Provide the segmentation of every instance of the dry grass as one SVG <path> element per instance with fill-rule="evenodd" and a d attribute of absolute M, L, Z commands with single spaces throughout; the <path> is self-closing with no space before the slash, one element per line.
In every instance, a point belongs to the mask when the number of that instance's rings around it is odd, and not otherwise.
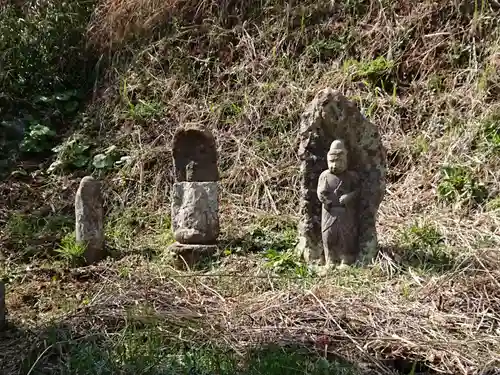
<path fill-rule="evenodd" d="M 317 1 L 298 4 L 282 1 L 228 1 L 222 2 L 102 0 L 89 27 L 89 42 L 110 59 L 102 90 L 96 90 L 96 99 L 86 110 L 93 122 L 75 131 L 85 139 L 100 139 L 97 151 L 114 144 L 133 161 L 119 170 L 105 173 L 108 212 L 119 218 L 132 209 L 141 213 L 126 225 L 118 219 L 110 228 L 120 259 L 92 268 L 71 271 L 47 261 L 39 276 L 22 272 L 26 265 L 14 251 L 8 252 L 3 273 L 10 276 L 10 313 L 16 323 L 34 329 L 54 319 L 71 324 L 81 340 L 98 333 L 111 336 L 128 322 L 128 306 L 146 306 L 165 323 L 164 335 L 196 342 L 212 339 L 238 352 L 264 342 L 303 343 L 320 351 L 342 355 L 354 362 L 370 363 L 371 373 L 390 374 L 397 365 L 388 358 L 420 362 L 440 374 L 472 374 L 500 365 L 499 294 L 500 215 L 498 208 L 500 146 L 486 126 L 500 113 L 498 49 L 500 45 L 499 8 L 496 2 L 402 1 Z M 389 156 L 389 180 L 378 223 L 382 252 L 373 266 L 299 281 L 269 273 L 254 256 L 223 258 L 214 271 L 176 274 L 158 257 L 151 262 L 125 254 L 151 248 L 160 254 L 165 243 L 159 240 L 169 208 L 169 185 L 173 178 L 170 148 L 174 130 L 182 124 L 201 124 L 212 130 L 218 142 L 221 170 L 223 239 L 231 245 L 257 225 L 269 234 L 276 223 L 295 224 L 299 186 L 297 144 L 299 115 L 318 90 L 328 86 L 336 88 L 355 101 L 366 116 L 379 127 Z M 70 209 L 77 175 L 45 177 L 38 185 L 11 180 L 1 186 L 19 191 L 20 200 L 5 201 L 5 217 L 14 209 L 48 208 L 58 213 Z M 465 177 L 446 179 L 442 173 L 445 166 L 466 170 Z M 41 285 L 39 308 L 23 297 Z M 85 304 L 75 296 L 77 288 L 84 290 L 91 302 Z M 37 366 L 50 365 L 50 359 L 43 355 Z M 373 63 L 383 55 L 386 67 Z M 483 185 L 487 195 L 479 197 L 479 184 Z M 12 361 L 9 368 L 14 374 L 18 362 Z M 8 232 L 2 231 L 2 243 L 7 243 Z M 27 198 L 35 194 L 40 197 L 36 203 Z M 62 280 L 50 282 L 54 273 Z M 12 344 L 6 340 L 5 352 Z"/>
<path fill-rule="evenodd" d="M 368 373 L 393 374 L 399 362 L 425 364 L 427 373 L 466 374 L 481 373 L 498 365 L 499 310 L 498 271 L 490 271 L 481 263 L 432 277 L 407 270 L 393 276 L 395 263 L 385 255 L 372 267 L 364 270 L 350 270 L 320 278 L 302 280 L 276 278 L 242 258 L 228 258 L 220 269 L 204 273 L 178 274 L 163 263 L 150 263 L 129 259 L 70 272 L 58 282 L 59 288 L 48 288 L 47 275 L 33 271 L 18 287 L 19 297 L 27 301 L 26 295 L 33 295 L 33 288 L 51 289 L 40 295 L 37 305 L 22 309 L 22 303 L 16 308 L 15 322 L 33 319 L 33 310 L 51 303 L 60 304 L 60 294 L 72 294 L 71 289 L 77 286 L 79 293 L 68 298 L 77 306 L 58 316 L 56 321 L 63 326 L 70 326 L 76 341 L 86 340 L 96 336 L 113 337 L 129 324 L 144 325 L 158 323 L 165 338 L 192 344 L 207 342 L 242 353 L 250 348 L 267 344 L 304 345 L 327 357 L 331 355 L 364 365 Z M 50 324 L 53 315 L 40 313 L 30 325 L 41 327 Z M 2 351 L 7 358 L 10 350 L 20 351 L 8 341 Z M 51 352 L 38 364 L 40 368 L 51 363 Z M 124 275 L 120 268 L 130 266 L 131 274 Z M 37 344 L 40 353 L 46 346 L 42 341 Z"/>

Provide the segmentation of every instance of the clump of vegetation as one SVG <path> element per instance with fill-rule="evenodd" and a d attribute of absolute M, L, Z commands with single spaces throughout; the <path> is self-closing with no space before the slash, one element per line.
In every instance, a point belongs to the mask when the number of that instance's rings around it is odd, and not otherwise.
<path fill-rule="evenodd" d="M 364 61 L 348 60 L 344 62 L 344 71 L 355 80 L 359 80 L 366 81 L 372 85 L 379 87 L 383 90 L 392 93 L 392 90 L 395 90 L 396 84 L 392 73 L 395 66 L 394 61 L 389 60 L 382 56 L 380 56 L 371 61 Z"/>
<path fill-rule="evenodd" d="M 407 230 L 401 232 L 401 237 L 402 243 L 406 244 L 411 250 L 430 250 L 438 248 L 443 245 L 443 237 L 436 227 L 429 223 L 425 222 L 417 223 L 412 224 Z"/>
<path fill-rule="evenodd" d="M 459 166 L 447 166 L 442 168 L 441 173 L 441 179 L 437 188 L 438 196 L 440 199 L 448 203 L 455 203 L 461 205 L 467 205 L 480 204 L 484 202 L 488 196 L 488 191 L 484 184 L 478 181 L 474 176 L 471 171 L 465 167 Z"/>
<path fill-rule="evenodd" d="M 303 261 L 297 254 L 296 251 L 291 250 L 283 251 L 278 251 L 271 248 L 264 252 L 263 256 L 265 260 L 265 267 L 270 269 L 274 272 L 280 274 L 284 273 L 294 275 L 300 277 L 305 277 L 311 275 L 307 265 Z"/>
<path fill-rule="evenodd" d="M 12 161 L 19 150 L 34 153 L 49 151 L 54 145 L 55 136 L 64 131 L 68 123 L 76 114 L 84 98 L 85 90 L 92 86 L 91 77 L 95 62 L 86 49 L 86 43 L 84 35 L 93 7 L 93 1 L 79 1 L 69 2 L 58 0 L 46 3 L 29 1 L 20 4 L 9 2 L 3 5 L 0 11 L 0 50 L 2 50 L 2 70 L 0 74 L 0 84 L 2 91 L 0 98 L 0 129 L 6 132 L 6 137 L 0 137 L 0 159 L 8 161 Z"/>
<path fill-rule="evenodd" d="M 480 137 L 482 138 L 483 148 L 484 151 L 489 154 L 490 153 L 494 155 L 496 154 L 500 154 L 500 111 L 496 111 L 482 122 L 481 131 Z"/>
<path fill-rule="evenodd" d="M 427 221 L 417 221 L 407 228 L 399 230 L 399 242 L 403 248 L 403 257 L 402 262 L 421 270 L 426 271 L 436 271 L 440 272 L 452 268 L 456 261 L 455 256 L 446 244 L 444 237 L 436 227 L 435 225 Z"/>
<path fill-rule="evenodd" d="M 244 375 L 257 375 L 261 374 L 278 375 L 285 371 L 289 374 L 325 375 L 332 373 L 340 375 L 358 375 L 359 373 L 355 366 L 332 360 L 326 359 L 303 350 L 284 349 L 277 346 L 271 346 L 254 349 L 242 360 L 235 351 L 227 348 L 211 345 L 187 347 L 166 337 L 161 326 L 150 323 L 141 328 L 130 326 L 118 333 L 120 340 L 100 338 L 96 340 L 82 340 L 74 346 L 62 348 L 56 353 L 61 363 L 69 372 L 86 374 L 95 373 L 110 375 L 127 369 L 126 373 L 159 374 L 169 373 L 176 374 L 213 374 L 228 375 L 236 373 Z M 47 343 L 52 343 L 61 334 L 54 333 Z M 32 365 L 31 361 L 25 361 L 24 367 Z"/>
<path fill-rule="evenodd" d="M 61 241 L 60 246 L 55 250 L 62 259 L 72 265 L 76 265 L 83 264 L 85 251 L 85 246 L 76 242 L 75 233 L 70 233 L 63 237 Z"/>
<path fill-rule="evenodd" d="M 14 258 L 21 257 L 21 259 L 32 259 L 32 257 L 38 257 L 45 258 L 51 254 L 51 247 L 59 241 L 70 229 L 74 220 L 62 215 L 49 215 L 14 213 L 8 220 L 2 230 L 6 240 L 6 247 L 13 253 L 8 254 Z"/>
<path fill-rule="evenodd" d="M 21 144 L 21 150 L 28 152 L 41 152 L 50 149 L 50 144 L 51 140 L 55 137 L 56 133 L 48 127 L 38 124 L 29 127 L 27 132 Z"/>

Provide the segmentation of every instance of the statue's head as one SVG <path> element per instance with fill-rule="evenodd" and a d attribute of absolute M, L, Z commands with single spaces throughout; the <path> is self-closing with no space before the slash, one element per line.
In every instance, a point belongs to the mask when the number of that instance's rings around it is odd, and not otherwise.
<path fill-rule="evenodd" d="M 331 145 L 327 155 L 327 160 L 328 168 L 332 174 L 339 174 L 347 170 L 347 149 L 346 149 L 343 141 L 339 140 L 334 140 Z"/>

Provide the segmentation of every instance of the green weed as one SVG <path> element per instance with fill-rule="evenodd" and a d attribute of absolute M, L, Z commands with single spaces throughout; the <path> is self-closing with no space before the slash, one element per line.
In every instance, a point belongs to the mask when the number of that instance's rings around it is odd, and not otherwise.
<path fill-rule="evenodd" d="M 437 188 L 438 198 L 447 203 L 456 203 L 461 205 L 482 204 L 489 194 L 485 186 L 475 178 L 471 171 L 464 167 L 460 166 L 447 166 L 442 168 L 441 173 L 441 178 Z"/>
<path fill-rule="evenodd" d="M 264 137 L 273 137 L 282 136 L 286 134 L 291 131 L 293 124 L 298 120 L 295 118 L 290 118 L 286 116 L 280 115 L 271 115 L 265 118 L 263 122 L 261 127 L 260 132 Z"/>
<path fill-rule="evenodd" d="M 421 223 L 416 223 L 409 227 L 408 229 L 401 232 L 401 238 L 404 244 L 413 250 L 424 249 L 432 249 L 441 246 L 443 238 L 439 231 L 431 224 L 424 222 L 419 222 Z"/>
<path fill-rule="evenodd" d="M 34 218 L 30 216 L 22 214 L 14 213 L 9 219 L 6 224 L 6 230 L 10 237 L 20 240 L 32 235 L 34 228 L 38 227 L 38 218 Z"/>
<path fill-rule="evenodd" d="M 85 248 L 86 247 L 76 242 L 75 233 L 70 233 L 63 237 L 61 241 L 60 245 L 56 250 L 59 256 L 65 261 L 71 264 L 76 265 L 84 261 Z"/>
<path fill-rule="evenodd" d="M 414 138 L 411 147 L 412 145 L 412 155 L 416 158 L 418 158 L 428 152 L 430 147 L 429 142 L 426 137 L 422 135 L 419 135 Z"/>
<path fill-rule="evenodd" d="M 428 80 L 427 83 L 428 88 L 435 93 L 440 93 L 444 91 L 445 89 L 444 79 L 442 75 L 436 74 L 432 74 Z"/>
<path fill-rule="evenodd" d="M 262 251 L 266 251 L 271 249 L 280 252 L 286 251 L 294 248 L 297 242 L 297 233 L 295 228 L 284 228 L 267 226 L 266 223 L 261 223 L 261 225 L 257 225 L 251 228 L 247 236 L 237 241 L 232 247 L 239 252 Z"/>
<path fill-rule="evenodd" d="M 500 83 L 500 76 L 498 72 L 498 69 L 496 65 L 491 63 L 486 63 L 486 66 L 481 74 L 477 84 L 479 91 L 488 95 L 489 94 L 494 93 L 498 91 L 498 86 Z"/>
<path fill-rule="evenodd" d="M 5 226 L 6 231 L 10 237 L 19 241 L 24 242 L 44 235 L 53 235 L 54 233 L 65 232 L 70 228 L 73 222 L 72 220 L 65 216 L 54 215 L 44 216 L 16 213 L 11 215 Z"/>
<path fill-rule="evenodd" d="M 271 270 L 276 273 L 280 274 L 287 273 L 291 273 L 296 275 L 300 277 L 305 277 L 310 274 L 309 270 L 307 266 L 293 250 L 289 250 L 280 252 L 274 249 L 269 249 L 263 253 L 263 257 L 265 260 L 265 267 Z"/>
<path fill-rule="evenodd" d="M 126 251 L 146 246 L 153 250 L 158 249 L 162 249 L 174 242 L 173 235 L 170 229 L 171 224 L 168 216 L 164 216 L 157 214 L 152 214 L 140 208 L 126 208 L 124 209 L 117 209 L 110 213 L 105 224 L 105 233 L 109 246 L 115 250 Z"/>
<path fill-rule="evenodd" d="M 404 252 L 404 257 L 403 262 L 418 269 L 439 271 L 446 270 L 454 264 L 453 255 L 449 253 L 445 244 L 443 236 L 435 226 L 428 222 L 422 221 L 415 223 L 409 227 L 399 231 L 398 235 L 399 239 L 399 243 Z"/>
<path fill-rule="evenodd" d="M 26 133 L 22 142 L 20 146 L 21 150 L 27 152 L 40 152 L 49 150 L 56 133 L 48 127 L 40 124 L 34 124 L 36 125 L 31 125 Z"/>
<path fill-rule="evenodd" d="M 240 104 L 233 102 L 227 102 L 229 103 L 224 103 L 221 109 L 221 116 L 225 119 L 224 122 L 228 124 L 233 124 L 242 113 L 243 112 L 243 108 Z"/>
<path fill-rule="evenodd" d="M 394 61 L 388 60 L 383 56 L 380 56 L 375 59 L 370 61 L 359 61 L 350 59 L 344 62 L 343 68 L 345 73 L 349 74 L 352 79 L 357 80 L 364 80 L 370 83 L 371 85 L 382 88 L 384 91 L 392 93 L 395 83 L 392 77 L 392 71 L 395 66 Z"/>
<path fill-rule="evenodd" d="M 0 135 L 0 160 L 14 160 L 18 150 L 33 153 L 47 151 L 52 147 L 55 131 L 68 124 L 72 120 L 84 98 L 80 94 L 88 89 L 93 68 L 93 58 L 87 55 L 85 47 L 85 30 L 92 11 L 93 1 L 71 1 L 55 0 L 48 4 L 36 2 L 21 5 L 10 2 L 3 4 L 0 10 L 0 49 L 2 53 L 2 67 L 0 74 L 2 93 L 0 100 L 2 123 L 0 127 L 10 133 L 6 140 Z M 18 136 L 24 133 L 24 140 Z"/>
<path fill-rule="evenodd" d="M 485 152 L 491 152 L 495 153 L 500 154 L 500 110 L 491 115 L 486 119 L 482 122 L 480 136 L 482 139 L 483 148 Z"/>
<path fill-rule="evenodd" d="M 4 233 L 16 255 L 23 257 L 30 257 L 34 255 L 42 255 L 46 256 L 52 252 L 54 244 L 67 233 L 73 229 L 74 222 L 72 218 L 60 215 L 44 215 L 14 213 L 9 218 L 4 228 Z"/>
<path fill-rule="evenodd" d="M 125 112 L 125 118 L 135 120 L 149 120 L 161 117 L 162 112 L 164 107 L 162 103 L 155 100 L 150 100 L 138 99 L 133 102 L 129 96 L 129 89 L 127 79 L 123 79 L 120 89 L 120 95 L 127 108 Z"/>
<path fill-rule="evenodd" d="M 404 298 L 409 300 L 411 297 L 411 288 L 409 284 L 405 283 L 401 285 L 401 293 Z"/>
<path fill-rule="evenodd" d="M 319 39 L 315 40 L 307 46 L 306 51 L 311 57 L 319 59 L 326 59 L 341 55 L 344 51 L 350 40 L 350 34 L 346 33 L 335 38 L 329 39 Z"/>
<path fill-rule="evenodd" d="M 133 104 L 129 103 L 129 110 L 128 112 L 129 118 L 137 120 L 149 120 L 161 117 L 163 110 L 163 104 L 155 101 L 147 101 L 139 99 L 137 103 Z"/>
<path fill-rule="evenodd" d="M 117 166 L 119 161 L 123 159 L 123 154 L 118 150 L 116 146 L 112 145 L 106 149 L 103 153 L 100 153 L 94 156 L 92 163 L 93 167 L 99 170 L 108 171 Z"/>
<path fill-rule="evenodd" d="M 56 159 L 48 168 L 47 172 L 51 173 L 59 171 L 63 171 L 74 168 L 79 169 L 83 169 L 87 168 L 91 160 L 90 156 L 91 142 L 80 136 L 75 136 L 68 139 L 51 150 L 57 154 Z"/>
<path fill-rule="evenodd" d="M 489 211 L 493 211 L 500 210 L 500 197 L 497 197 L 491 200 L 486 203 L 486 210 Z"/>

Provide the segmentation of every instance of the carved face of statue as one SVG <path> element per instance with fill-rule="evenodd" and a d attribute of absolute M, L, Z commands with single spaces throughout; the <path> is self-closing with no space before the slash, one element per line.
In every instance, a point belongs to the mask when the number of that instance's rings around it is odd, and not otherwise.
<path fill-rule="evenodd" d="M 327 158 L 328 169 L 329 169 L 332 174 L 339 174 L 344 172 L 347 168 L 347 152 L 344 150 L 337 150 L 337 152 L 332 153 L 328 153 Z"/>
<path fill-rule="evenodd" d="M 331 145 L 327 155 L 327 162 L 329 171 L 334 174 L 338 174 L 342 173 L 347 170 L 347 150 L 342 140 L 334 140 Z"/>

